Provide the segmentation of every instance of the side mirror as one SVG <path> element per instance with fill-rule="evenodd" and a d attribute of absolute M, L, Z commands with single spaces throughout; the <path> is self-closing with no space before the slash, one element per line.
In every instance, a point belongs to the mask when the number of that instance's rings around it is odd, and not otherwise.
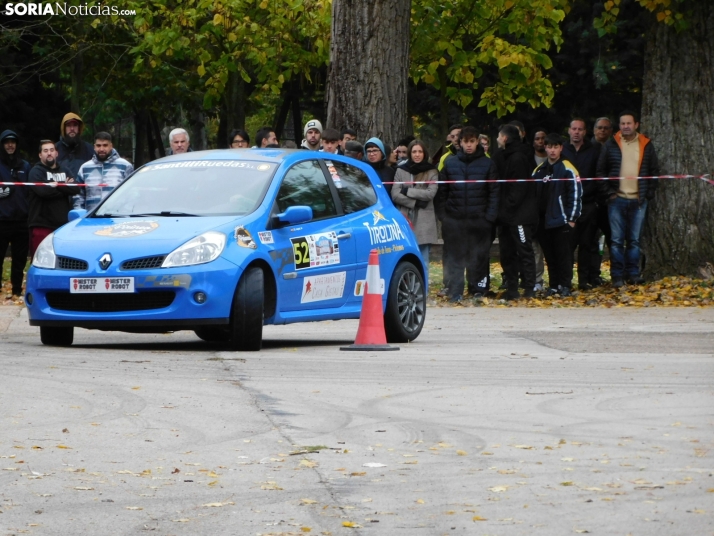
<path fill-rule="evenodd" d="M 68 212 L 68 221 L 70 222 L 77 219 L 81 218 L 87 214 L 87 210 L 83 209 L 74 209 Z"/>
<path fill-rule="evenodd" d="M 311 221 L 313 217 L 313 212 L 311 207 L 307 206 L 301 206 L 292 206 L 288 208 L 282 213 L 276 216 L 278 221 L 283 224 L 292 225 Z"/>

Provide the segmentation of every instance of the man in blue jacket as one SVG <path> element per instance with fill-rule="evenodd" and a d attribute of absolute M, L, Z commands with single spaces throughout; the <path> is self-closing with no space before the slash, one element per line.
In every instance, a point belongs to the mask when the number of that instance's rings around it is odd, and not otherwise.
<path fill-rule="evenodd" d="M 547 160 L 538 166 L 533 173 L 533 177 L 541 182 L 539 196 L 540 223 L 538 233 L 538 238 L 544 253 L 549 275 L 549 284 L 548 295 L 570 296 L 571 291 L 573 268 L 573 253 L 571 243 L 572 231 L 581 213 L 581 205 L 582 189 L 577 169 L 568 161 L 561 159 L 563 144 L 562 138 L 557 134 L 550 133 L 545 140 Z"/>
<path fill-rule="evenodd" d="M 118 152 L 113 147 L 111 136 L 108 132 L 100 132 L 96 134 L 94 148 L 95 154 L 92 159 L 82 165 L 76 177 L 76 183 L 83 185 L 78 195 L 74 197 L 73 204 L 75 209 L 84 209 L 91 211 L 115 188 L 125 180 L 133 171 L 132 164 L 119 156 Z"/>
<path fill-rule="evenodd" d="M 27 260 L 29 247 L 28 214 L 28 207 L 27 194 L 24 187 L 0 185 L 0 285 L 2 281 L 3 263 L 6 251 L 11 245 L 11 269 L 10 273 L 11 289 L 11 298 L 16 301 L 21 300 L 24 270 Z M 18 135 L 12 130 L 5 130 L 0 135 L 0 182 L 27 182 L 30 171 L 30 166 L 28 162 L 20 158 L 18 149 L 19 139 Z"/>

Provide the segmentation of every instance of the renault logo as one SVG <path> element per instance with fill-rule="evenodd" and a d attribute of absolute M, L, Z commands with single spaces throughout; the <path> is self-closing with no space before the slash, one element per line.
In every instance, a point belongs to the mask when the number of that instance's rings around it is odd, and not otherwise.
<path fill-rule="evenodd" d="M 110 254 L 109 253 L 105 253 L 99 260 L 99 264 L 102 270 L 106 270 L 111 264 L 112 262 L 112 258 Z"/>

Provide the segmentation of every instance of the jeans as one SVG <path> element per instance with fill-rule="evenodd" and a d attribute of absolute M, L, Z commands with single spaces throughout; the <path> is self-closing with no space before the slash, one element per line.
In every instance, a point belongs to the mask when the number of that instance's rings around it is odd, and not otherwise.
<path fill-rule="evenodd" d="M 646 212 L 647 204 L 646 199 L 641 205 L 637 199 L 626 199 L 617 197 L 608 204 L 608 214 L 611 230 L 611 246 L 610 250 L 611 264 L 611 279 L 620 280 L 639 277 L 640 273 L 640 240 Z"/>

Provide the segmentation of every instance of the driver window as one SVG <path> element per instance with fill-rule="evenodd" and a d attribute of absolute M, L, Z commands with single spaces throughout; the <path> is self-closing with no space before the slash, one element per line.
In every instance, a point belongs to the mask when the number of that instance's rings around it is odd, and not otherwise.
<path fill-rule="evenodd" d="M 313 160 L 299 163 L 292 167 L 286 174 L 278 193 L 276 201 L 279 213 L 284 212 L 289 206 L 303 205 L 312 207 L 313 213 L 313 220 L 317 220 L 332 217 L 337 215 L 335 204 L 324 174 L 318 162 Z"/>

